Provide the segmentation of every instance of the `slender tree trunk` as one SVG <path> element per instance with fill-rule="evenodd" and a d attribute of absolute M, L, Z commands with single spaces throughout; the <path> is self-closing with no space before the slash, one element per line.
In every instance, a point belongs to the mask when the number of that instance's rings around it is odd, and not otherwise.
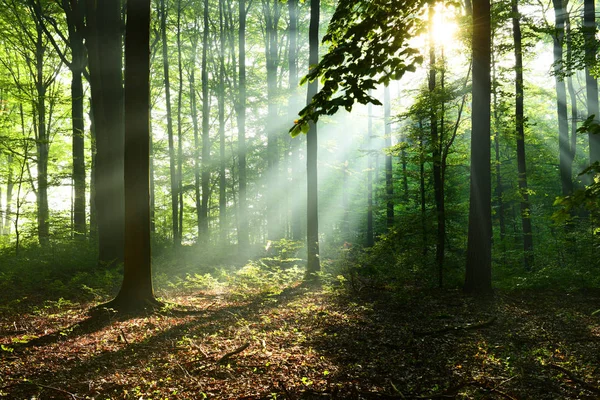
<path fill-rule="evenodd" d="M 98 225 L 97 220 L 96 195 L 96 175 L 97 171 L 96 164 L 97 153 L 96 138 L 96 132 L 91 102 L 90 99 L 90 109 L 89 113 L 90 123 L 90 145 L 91 149 L 90 154 L 91 161 L 90 168 L 90 197 L 89 201 L 90 217 L 90 224 L 89 229 L 90 235 L 90 239 L 94 240 L 98 239 Z"/>
<path fill-rule="evenodd" d="M 553 37 L 554 70 L 557 101 L 557 110 L 559 134 L 559 170 L 561 182 L 562 194 L 567 195 L 571 193 L 573 189 L 571 173 L 568 160 L 570 149 L 569 132 L 567 112 L 566 88 L 564 79 L 565 73 L 563 66 L 563 47 L 565 23 L 565 10 L 563 4 L 563 0 L 553 0 L 555 19 L 555 31 Z"/>
<path fill-rule="evenodd" d="M 183 143 L 182 120 L 182 108 L 183 86 L 183 67 L 182 52 L 181 29 L 182 5 L 182 0 L 177 0 L 177 44 L 178 66 L 178 77 L 179 79 L 177 105 L 178 109 L 177 114 L 177 181 L 178 207 L 178 240 L 177 244 L 180 245 L 183 237 L 183 217 L 184 213 L 183 200 Z"/>
<path fill-rule="evenodd" d="M 266 215 L 267 221 L 267 238 L 273 240 L 281 239 L 282 231 L 280 224 L 280 213 L 279 198 L 281 195 L 278 190 L 280 186 L 279 159 L 279 146 L 277 122 L 278 117 L 276 96 L 278 91 L 277 84 L 277 74 L 279 61 L 278 30 L 279 20 L 281 14 L 279 0 L 263 0 L 263 10 L 266 28 L 265 31 L 265 50 L 267 77 L 267 96 L 268 100 L 267 133 L 267 159 L 269 182 L 268 180 L 267 211 Z"/>
<path fill-rule="evenodd" d="M 573 82 L 572 74 L 568 74 L 567 83 L 571 107 L 571 117 L 570 140 L 569 150 L 565 168 L 568 172 L 564 173 L 571 177 L 573 176 L 572 170 L 576 152 L 577 138 L 577 133 L 579 117 L 577 98 Z M 570 18 L 568 12 L 565 12 L 565 34 L 567 55 L 567 64 L 571 65 L 572 53 L 572 43 Z M 572 184 L 574 184 L 573 180 L 571 179 Z"/>
<path fill-rule="evenodd" d="M 7 170 L 6 199 L 6 204 L 4 218 L 4 227 L 3 234 L 8 235 L 11 233 L 12 205 L 13 200 L 14 176 L 13 168 L 14 156 L 11 154 L 7 154 Z"/>
<path fill-rule="evenodd" d="M 307 274 L 313 274 L 320 271 L 319 247 L 318 204 L 318 186 L 317 163 L 318 142 L 317 141 L 317 125 L 311 121 L 307 135 L 307 248 L 308 252 L 307 263 Z M 320 0 L 311 0 L 311 12 L 309 30 L 309 66 L 314 66 L 318 64 L 319 32 L 320 8 Z M 309 105 L 318 90 L 318 82 L 315 80 L 309 83 L 307 91 L 307 103 Z"/>
<path fill-rule="evenodd" d="M 490 126 L 490 89 L 491 33 L 490 0 L 477 0 L 472 3 L 473 27 L 473 78 L 471 164 L 469 218 L 466 269 L 464 291 L 474 293 L 491 292 L 491 246 L 492 238 L 491 205 Z"/>
<path fill-rule="evenodd" d="M 596 39 L 595 0 L 584 0 L 584 19 L 583 23 L 584 27 L 585 51 L 586 68 L 585 66 L 586 84 L 587 110 L 588 116 L 595 115 L 594 122 L 600 123 L 600 112 L 598 100 L 598 86 L 596 77 L 592 75 L 591 69 L 596 65 L 596 58 L 597 46 Z M 600 161 L 600 135 L 589 132 L 589 150 L 590 164 Z"/>
<path fill-rule="evenodd" d="M 220 156 L 219 163 L 219 204 L 220 240 L 221 244 L 226 244 L 228 227 L 227 217 L 226 178 L 225 139 L 225 49 L 226 43 L 224 21 L 224 9 L 225 5 L 223 0 L 219 0 L 219 62 L 218 105 L 219 137 L 219 152 Z"/>
<path fill-rule="evenodd" d="M 374 244 L 373 210 L 373 171 L 374 167 L 373 165 L 372 146 L 373 126 L 372 105 L 368 104 L 368 117 L 367 140 L 367 158 L 368 162 L 367 169 L 367 211 L 366 246 L 371 248 Z"/>
<path fill-rule="evenodd" d="M 179 187 L 177 178 L 173 128 L 171 100 L 169 70 L 169 61 L 166 23 L 167 17 L 167 11 L 165 3 L 166 0 L 161 0 L 160 19 L 160 25 L 162 44 L 163 70 L 164 77 L 165 97 L 167 128 L 169 156 L 169 162 L 171 189 L 171 210 L 173 241 L 176 246 L 181 244 L 181 238 L 179 225 L 178 196 L 178 191 Z"/>
<path fill-rule="evenodd" d="M 385 168 L 386 190 L 387 203 L 386 206 L 386 221 L 388 230 L 394 227 L 394 207 L 393 168 L 393 158 L 389 150 L 392 144 L 391 135 L 391 103 L 389 86 L 386 85 L 384 89 L 384 103 L 385 147 L 388 149 L 386 153 Z"/>
<path fill-rule="evenodd" d="M 426 209 L 426 199 L 425 176 L 425 152 L 423 121 L 419 116 L 419 166 L 420 171 L 419 176 L 420 177 L 419 181 L 420 187 L 419 189 L 420 197 L 421 225 L 422 233 L 422 239 L 423 257 L 427 255 L 429 247 L 426 220 L 427 222 Z"/>
<path fill-rule="evenodd" d="M 209 33 L 209 0 L 204 0 L 203 22 L 202 65 L 201 69 L 202 91 L 202 170 L 201 178 L 202 194 L 202 200 L 200 218 L 200 241 L 207 244 L 209 240 L 208 221 L 208 211 L 210 192 L 210 150 L 211 148 L 209 126 L 210 120 L 210 105 L 208 81 L 208 69 L 207 65 L 208 59 Z"/>
<path fill-rule="evenodd" d="M 47 86 L 45 79 L 43 68 L 45 59 L 45 45 L 43 42 L 43 31 L 40 24 L 36 23 L 36 32 L 37 34 L 35 46 L 35 84 L 37 97 L 35 105 L 36 109 L 35 116 L 37 119 L 33 125 L 37 127 L 36 136 L 37 158 L 37 182 L 38 180 L 37 197 L 38 238 L 41 246 L 47 246 L 49 239 L 49 227 L 48 222 L 49 218 L 48 197 L 48 159 L 50 144 L 49 136 L 47 131 L 46 110 L 46 96 Z"/>
<path fill-rule="evenodd" d="M 525 117 L 524 116 L 524 96 L 523 73 L 522 50 L 522 37 L 520 25 L 520 16 L 516 0 L 512 0 L 513 26 L 513 34 L 515 49 L 515 98 L 515 112 L 517 144 L 518 181 L 521 200 L 521 212 L 523 239 L 524 257 L 524 265 L 526 270 L 531 270 L 533 263 L 533 239 L 531 221 L 531 214 L 527 180 L 525 151 L 524 128 Z"/>
<path fill-rule="evenodd" d="M 289 80 L 290 94 L 288 108 L 289 106 L 289 121 L 296 120 L 297 114 L 301 107 L 298 95 L 299 78 L 298 67 L 298 23 L 299 19 L 298 8 L 298 0 L 288 0 L 289 24 L 289 47 L 288 58 Z M 301 187 L 302 177 L 304 172 L 301 163 L 300 151 L 303 140 L 301 135 L 292 140 L 291 147 L 291 180 L 293 188 Z M 303 225 L 302 218 L 302 209 L 298 202 L 294 202 L 291 207 L 291 235 L 293 240 L 297 241 L 302 240 Z"/>
<path fill-rule="evenodd" d="M 433 33 L 434 29 L 433 23 L 435 14 L 434 7 L 434 3 L 429 3 L 429 78 L 428 87 L 430 95 L 431 108 L 430 111 L 430 122 L 431 144 L 433 159 L 434 197 L 435 197 L 437 225 L 436 244 L 436 263 L 438 271 L 438 284 L 441 288 L 443 284 L 443 270 L 445 247 L 445 224 L 444 195 L 442 179 L 441 150 L 441 141 L 438 124 L 438 104 L 436 92 L 436 74 L 437 70 L 434 37 Z"/>
<path fill-rule="evenodd" d="M 239 25 L 238 29 L 239 73 L 239 94 L 237 108 L 238 146 L 239 191 L 238 210 L 238 245 L 240 254 L 244 253 L 248 247 L 249 243 L 248 222 L 246 168 L 246 140 L 245 136 L 246 110 L 246 27 L 246 19 L 247 13 L 245 0 L 239 0 Z"/>

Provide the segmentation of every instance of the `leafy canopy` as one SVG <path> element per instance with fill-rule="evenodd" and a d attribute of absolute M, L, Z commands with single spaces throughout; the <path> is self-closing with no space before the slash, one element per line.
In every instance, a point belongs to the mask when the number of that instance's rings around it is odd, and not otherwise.
<path fill-rule="evenodd" d="M 387 84 L 402 77 L 407 71 L 414 71 L 422 61 L 419 51 L 411 46 L 410 39 L 418 34 L 422 27 L 421 20 L 418 16 L 425 0 L 348 0 L 339 2 L 323 40 L 329 47 L 328 52 L 317 65 L 312 67 L 307 76 L 303 78 L 302 83 L 320 78 L 323 86 L 308 105 L 299 113 L 300 118 L 294 122 L 291 132 L 292 137 L 308 130 L 308 121 L 316 122 L 321 115 L 334 115 L 342 106 L 349 112 L 356 101 L 362 104 L 371 103 L 381 105 L 379 101 L 370 95 L 369 91 L 379 84 Z"/>

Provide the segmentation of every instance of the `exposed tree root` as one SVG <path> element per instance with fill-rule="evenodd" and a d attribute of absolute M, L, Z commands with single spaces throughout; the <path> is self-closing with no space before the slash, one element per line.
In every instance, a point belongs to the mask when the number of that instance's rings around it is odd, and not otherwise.
<path fill-rule="evenodd" d="M 450 332 L 455 332 L 467 330 L 472 330 L 484 328 L 489 326 L 494 323 L 497 318 L 494 316 L 488 320 L 483 322 L 473 324 L 469 324 L 458 326 L 450 326 L 443 328 L 435 330 L 418 332 L 414 332 L 414 335 L 418 337 L 438 335 Z"/>
<path fill-rule="evenodd" d="M 583 387 L 585 389 L 591 392 L 596 394 L 600 394 L 600 388 L 596 387 L 577 377 L 573 372 L 568 370 L 561 366 L 554 364 L 549 364 L 550 368 L 557 370 L 563 373 L 569 377 L 569 379 Z"/>
<path fill-rule="evenodd" d="M 223 355 L 217 362 L 217 364 L 221 364 L 223 363 L 233 356 L 239 353 L 240 353 L 249 347 L 250 343 L 246 341 L 246 343 L 234 350 Z"/>

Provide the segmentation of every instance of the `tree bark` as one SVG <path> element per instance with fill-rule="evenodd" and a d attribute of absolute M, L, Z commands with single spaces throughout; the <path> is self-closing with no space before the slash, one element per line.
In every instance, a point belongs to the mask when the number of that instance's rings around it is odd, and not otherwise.
<path fill-rule="evenodd" d="M 154 297 L 152 285 L 150 225 L 150 189 L 149 182 L 150 160 L 150 87 L 149 83 L 150 71 L 149 46 L 150 12 L 150 0 L 128 0 L 125 48 L 125 95 L 124 99 L 125 115 L 125 245 L 124 279 L 119 293 L 115 299 L 106 305 L 119 310 L 135 311 L 149 307 L 153 308 L 161 305 Z"/>
<path fill-rule="evenodd" d="M 595 0 L 584 0 L 584 19 L 583 23 L 584 29 L 586 68 L 585 66 L 586 86 L 587 110 L 588 116 L 594 115 L 594 123 L 600 123 L 600 112 L 598 100 L 598 86 L 596 78 L 592 74 L 591 70 L 596 64 L 597 41 L 596 40 Z M 589 151 L 590 165 L 600 160 L 600 134 L 594 134 L 589 132 Z"/>
<path fill-rule="evenodd" d="M 469 293 L 483 293 L 491 291 L 491 251 L 492 235 L 491 210 L 490 129 L 490 89 L 491 33 L 490 0 L 475 0 L 472 5 L 473 25 L 473 80 L 472 113 L 471 169 L 470 184 L 470 197 L 467 254 L 464 290 Z"/>
<path fill-rule="evenodd" d="M 123 95 L 122 58 L 121 0 L 104 0 L 100 2 L 93 0 L 86 0 L 87 30 L 86 44 L 88 51 L 93 117 L 96 141 L 95 190 L 95 204 L 97 215 L 99 254 L 99 264 L 104 265 L 122 262 L 124 249 L 124 122 Z"/>
<path fill-rule="evenodd" d="M 318 179 L 317 156 L 318 149 L 317 134 L 317 126 L 313 121 L 309 125 L 309 130 L 307 134 L 307 248 L 308 252 L 307 263 L 307 277 L 320 271 L 319 246 L 318 191 Z M 309 66 L 311 67 L 318 64 L 319 33 L 320 7 L 320 0 L 310 0 L 311 12 L 309 30 Z M 307 91 L 307 105 L 311 102 L 318 89 L 318 82 L 315 80 L 309 83 Z"/>
<path fill-rule="evenodd" d="M 391 131 L 391 103 L 389 86 L 386 85 L 384 89 L 384 123 L 385 147 L 388 149 L 386 153 L 385 166 L 386 194 L 386 223 L 389 231 L 394 225 L 394 205 L 393 170 L 393 158 L 389 150 L 392 144 Z"/>
<path fill-rule="evenodd" d="M 246 40 L 246 21 L 247 13 L 245 0 L 239 0 L 239 10 L 238 8 L 239 20 L 238 34 L 239 68 L 238 76 L 239 82 L 239 94 L 237 108 L 238 150 L 237 148 L 238 160 L 239 187 L 238 214 L 238 249 L 240 254 L 244 254 L 249 245 L 248 220 L 247 191 L 246 162 L 246 139 L 245 135 L 246 119 Z"/>
<path fill-rule="evenodd" d="M 165 98 L 168 142 L 170 179 L 171 187 L 171 212 L 173 240 L 176 246 L 181 245 L 181 239 L 179 223 L 179 207 L 178 196 L 179 188 L 176 169 L 176 160 L 172 116 L 169 69 L 169 63 L 168 46 L 166 29 L 167 12 L 165 0 L 161 0 L 160 19 L 160 25 L 162 44 L 163 70 L 164 78 Z"/>
<path fill-rule="evenodd" d="M 563 196 L 570 194 L 573 190 L 571 171 L 569 159 L 570 147 L 569 132 L 567 110 L 567 104 L 565 80 L 565 72 L 563 66 L 563 48 L 565 24 L 565 10 L 563 4 L 563 0 L 553 0 L 555 19 L 555 31 L 553 37 L 553 46 L 554 66 L 555 84 L 557 100 L 557 111 L 559 134 L 559 170 L 561 182 L 561 187 Z"/>
<path fill-rule="evenodd" d="M 534 261 L 533 252 L 533 239 L 531 217 L 526 167 L 524 128 L 525 119 L 524 112 L 524 95 L 523 72 L 522 47 L 522 37 L 520 23 L 520 15 L 518 9 L 517 0 L 512 0 L 513 28 L 513 36 L 515 48 L 515 113 L 517 145 L 518 182 L 521 199 L 520 203 L 522 226 L 524 257 L 524 266 L 526 270 L 531 270 Z"/>

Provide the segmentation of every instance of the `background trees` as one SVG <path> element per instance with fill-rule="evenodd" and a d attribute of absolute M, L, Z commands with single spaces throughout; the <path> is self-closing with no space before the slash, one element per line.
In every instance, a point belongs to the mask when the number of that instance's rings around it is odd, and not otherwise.
<path fill-rule="evenodd" d="M 416 1 L 390 3 L 385 1 L 319 2 L 160 0 L 152 3 L 150 49 L 152 238 L 161 250 L 192 253 L 196 259 L 217 253 L 222 263 L 244 261 L 258 254 L 275 256 L 281 243 L 297 239 L 310 255 L 296 254 L 313 272 L 350 249 L 367 245 L 362 273 L 384 272 L 397 279 L 409 276 L 424 284 L 457 285 L 465 279 L 468 291 L 490 290 L 492 262 L 500 277 L 527 277 L 549 266 L 564 268 L 583 265 L 565 252 L 563 244 L 593 264 L 594 213 L 569 212 L 569 230 L 545 222 L 531 230 L 530 220 L 548 221 L 558 208 L 552 204 L 557 196 L 573 195 L 580 185 L 577 173 L 594 162 L 594 119 L 587 122 L 588 139 L 573 132 L 595 109 L 595 25 L 590 22 L 591 3 L 556 2 L 522 8 L 520 3 L 490 5 L 480 1 L 466 5 Z M 0 21 L 2 31 L 0 91 L 0 201 L 2 246 L 56 246 L 77 238 L 97 249 L 100 265 L 123 261 L 124 201 L 123 4 L 118 0 L 53 3 L 3 0 Z M 299 115 L 298 81 L 303 75 L 310 88 L 309 101 Z M 517 90 L 507 89 L 517 75 Z M 303 182 L 308 169 L 309 191 Z M 552 83 L 542 78 L 554 73 Z"/>

